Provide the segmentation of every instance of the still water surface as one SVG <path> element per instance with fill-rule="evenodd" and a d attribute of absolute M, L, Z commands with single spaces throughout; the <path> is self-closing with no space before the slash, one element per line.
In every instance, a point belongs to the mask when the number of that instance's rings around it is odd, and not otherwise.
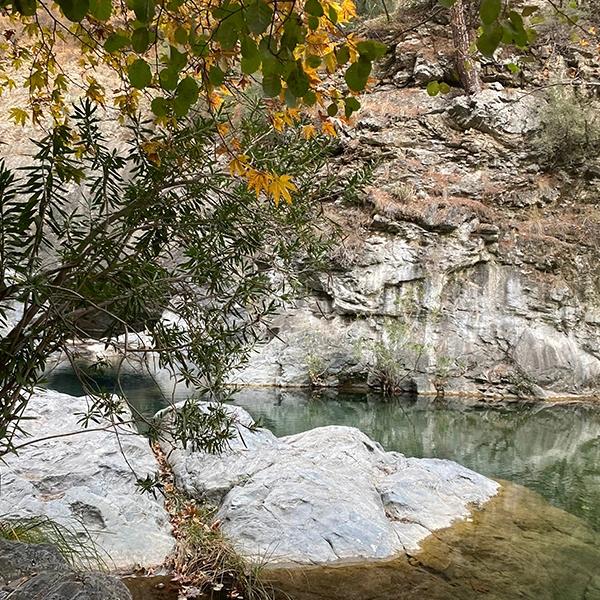
<path fill-rule="evenodd" d="M 385 401 L 377 395 L 357 394 L 353 395 L 319 394 L 302 391 L 285 391 L 274 389 L 247 389 L 239 392 L 235 403 L 243 407 L 256 419 L 279 436 L 293 434 L 316 427 L 334 424 L 358 427 L 389 450 L 396 450 L 410 456 L 449 458 L 490 477 L 512 481 L 539 493 L 552 504 L 582 518 L 596 530 L 600 532 L 600 406 L 584 405 L 515 404 L 508 406 L 485 406 L 462 400 L 435 401 L 430 399 L 399 398 Z M 152 379 L 141 375 L 124 375 L 119 384 L 132 406 L 146 416 L 150 416 L 165 405 L 164 396 Z M 70 372 L 60 371 L 49 376 L 48 387 L 74 395 L 84 394 L 76 377 Z M 114 390 L 114 380 L 107 376 L 98 382 L 107 389 Z"/>

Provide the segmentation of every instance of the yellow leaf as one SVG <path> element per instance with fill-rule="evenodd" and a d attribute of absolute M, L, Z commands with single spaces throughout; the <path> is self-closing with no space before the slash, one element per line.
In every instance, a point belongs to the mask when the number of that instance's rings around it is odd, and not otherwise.
<path fill-rule="evenodd" d="M 272 180 L 268 188 L 268 191 L 273 198 L 275 204 L 277 207 L 282 197 L 288 204 L 291 204 L 292 200 L 290 192 L 294 192 L 297 191 L 297 187 L 291 180 L 290 176 L 286 175 L 277 175 L 272 177 Z"/>
<path fill-rule="evenodd" d="M 286 122 L 285 115 L 283 112 L 277 112 L 272 115 L 272 120 L 273 126 L 277 132 L 281 132 L 284 130 Z"/>
<path fill-rule="evenodd" d="M 248 168 L 244 174 L 248 182 L 248 187 L 253 190 L 258 198 L 261 193 L 268 193 L 272 178 L 270 174 L 256 170 L 257 169 Z"/>
<path fill-rule="evenodd" d="M 29 115 L 25 110 L 15 107 L 14 107 L 9 110 L 10 118 L 16 125 L 20 125 L 24 126 L 28 119 Z"/>
<path fill-rule="evenodd" d="M 302 129 L 302 134 L 305 139 L 309 140 L 315 137 L 317 134 L 316 128 L 312 125 L 305 125 Z"/>
<path fill-rule="evenodd" d="M 217 129 L 218 131 L 221 136 L 225 136 L 230 130 L 230 128 L 229 124 L 222 122 L 217 124 Z"/>
<path fill-rule="evenodd" d="M 331 137 L 337 137 L 337 133 L 334 126 L 332 122 L 328 120 L 328 121 L 324 122 L 321 128 L 323 133 Z"/>
<path fill-rule="evenodd" d="M 239 175 L 244 176 L 248 168 L 248 157 L 242 154 L 235 157 L 229 164 L 229 168 L 231 175 Z"/>

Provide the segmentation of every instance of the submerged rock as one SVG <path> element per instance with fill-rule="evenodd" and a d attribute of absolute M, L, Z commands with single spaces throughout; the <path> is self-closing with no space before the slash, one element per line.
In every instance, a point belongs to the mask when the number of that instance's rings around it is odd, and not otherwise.
<path fill-rule="evenodd" d="M 386 559 L 416 550 L 433 531 L 450 526 L 455 520 L 469 517 L 473 508 L 484 503 L 498 491 L 497 483 L 451 461 L 408 458 L 399 453 L 383 451 L 382 447 L 356 428 L 337 426 L 323 427 L 279 439 L 265 429 L 250 430 L 251 417 L 240 407 L 230 407 L 239 416 L 238 432 L 229 449 L 221 455 L 213 455 L 169 445 L 164 448 L 175 475 L 177 485 L 195 498 L 216 503 L 219 507 L 216 519 L 224 532 L 245 556 L 275 563 L 318 564 L 367 559 Z"/>
<path fill-rule="evenodd" d="M 461 521 L 424 541 L 418 553 L 392 560 L 340 566 L 313 566 L 294 569 L 273 569 L 265 573 L 278 592 L 277 599 L 312 600 L 500 600 L 528 599 L 533 600 L 600 600 L 600 535 L 578 518 L 550 505 L 537 494 L 514 484 L 504 483 L 500 493 L 487 503 L 485 509 L 474 513 L 472 519 Z"/>
<path fill-rule="evenodd" d="M 102 551 L 106 552 L 108 566 L 126 572 L 141 566 L 147 568 L 161 565 L 173 546 L 168 516 L 161 502 L 148 494 L 141 494 L 136 488 L 136 478 L 154 474 L 159 469 L 147 441 L 127 425 L 118 427 L 118 436 L 108 422 L 91 425 L 89 431 L 83 430 L 79 420 L 89 410 L 88 399 L 39 389 L 31 399 L 26 410 L 23 426 L 30 436 L 17 440 L 17 445 L 40 438 L 49 439 L 21 448 L 16 455 L 6 456 L 6 464 L 0 465 L 2 492 L 0 496 L 0 515 L 28 517 L 43 515 L 74 530 L 90 535 Z"/>

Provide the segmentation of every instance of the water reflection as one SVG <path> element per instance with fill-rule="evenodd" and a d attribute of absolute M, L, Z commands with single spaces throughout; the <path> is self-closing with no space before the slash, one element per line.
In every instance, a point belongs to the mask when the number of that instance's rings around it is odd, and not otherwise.
<path fill-rule="evenodd" d="M 472 520 L 458 522 L 450 528 L 438 531 L 423 543 L 421 551 L 407 559 L 403 557 L 392 561 L 343 566 L 312 567 L 292 570 L 279 569 L 268 572 L 272 583 L 281 591 L 280 600 L 291 597 L 295 600 L 480 600 L 514 600 L 519 598 L 534 600 L 600 600 L 600 535 L 574 516 L 548 505 L 540 496 L 519 486 L 507 483 L 499 496 L 491 500 L 483 510 L 474 512 Z"/>

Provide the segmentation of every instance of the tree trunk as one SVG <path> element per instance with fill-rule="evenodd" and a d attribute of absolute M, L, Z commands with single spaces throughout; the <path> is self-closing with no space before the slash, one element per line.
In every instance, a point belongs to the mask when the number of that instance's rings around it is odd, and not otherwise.
<path fill-rule="evenodd" d="M 476 94 L 481 91 L 481 84 L 478 72 L 470 56 L 471 37 L 465 14 L 465 0 L 457 0 L 451 9 L 451 22 L 456 66 L 461 83 L 468 95 Z"/>

